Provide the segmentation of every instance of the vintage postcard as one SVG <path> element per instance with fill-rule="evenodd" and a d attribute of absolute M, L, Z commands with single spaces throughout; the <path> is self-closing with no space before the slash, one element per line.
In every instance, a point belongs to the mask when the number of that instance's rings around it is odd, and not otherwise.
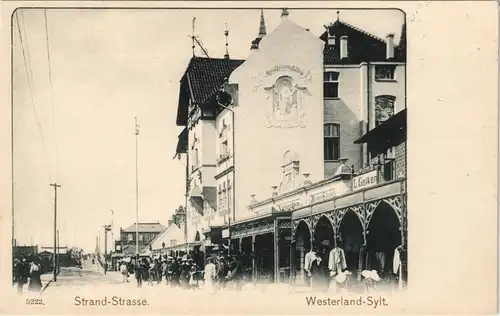
<path fill-rule="evenodd" d="M 8 144 L 5 186 L 7 203 L 2 211 L 2 314 L 131 314 L 329 314 L 376 313 L 391 314 L 496 313 L 497 250 L 496 226 L 498 17 L 496 2 L 282 2 L 197 3 L 171 2 L 6 2 L 2 4 L 5 73 L 4 108 Z"/>

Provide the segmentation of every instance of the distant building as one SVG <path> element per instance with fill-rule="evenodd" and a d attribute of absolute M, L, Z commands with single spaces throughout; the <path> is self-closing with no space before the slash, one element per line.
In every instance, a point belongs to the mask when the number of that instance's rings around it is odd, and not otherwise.
<path fill-rule="evenodd" d="M 137 226 L 138 235 L 139 253 L 156 238 L 156 237 L 168 228 L 158 222 L 153 223 L 139 223 Z M 115 252 L 125 254 L 136 254 L 136 225 L 135 223 L 125 229 L 120 228 L 120 239 L 117 241 L 115 241 Z"/>

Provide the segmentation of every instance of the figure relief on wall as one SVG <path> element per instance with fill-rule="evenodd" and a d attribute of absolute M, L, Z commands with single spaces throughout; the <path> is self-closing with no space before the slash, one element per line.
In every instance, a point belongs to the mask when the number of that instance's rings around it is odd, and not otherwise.
<path fill-rule="evenodd" d="M 268 127 L 305 127 L 306 125 L 304 120 L 305 114 L 302 108 L 302 100 L 305 92 L 307 94 L 307 89 L 296 84 L 290 76 L 283 76 L 278 78 L 274 85 L 264 89 L 269 93 L 268 98 L 271 97 L 272 101 L 272 109 L 268 123 Z"/>

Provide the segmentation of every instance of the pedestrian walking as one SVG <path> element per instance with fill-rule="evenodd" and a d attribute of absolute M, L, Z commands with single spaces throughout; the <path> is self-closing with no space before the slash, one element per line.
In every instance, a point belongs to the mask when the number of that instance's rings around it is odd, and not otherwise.
<path fill-rule="evenodd" d="M 141 263 L 139 256 L 137 256 L 137 257 L 134 264 L 134 270 L 135 276 L 137 283 L 137 287 L 142 287 L 143 275 L 143 266 Z"/>
<path fill-rule="evenodd" d="M 28 288 L 29 291 L 34 292 L 40 292 L 42 288 L 41 277 L 41 266 L 37 258 L 36 257 L 30 265 L 30 278 Z"/>
<path fill-rule="evenodd" d="M 22 260 L 16 259 L 15 262 L 15 280 L 14 280 L 17 284 L 17 292 L 20 294 L 24 293 L 23 292 L 23 288 L 24 284 L 28 283 L 29 272 L 30 267 L 27 262 L 25 258 L 22 258 Z"/>
<path fill-rule="evenodd" d="M 204 276 L 204 290 L 208 292 L 209 293 L 214 293 L 215 288 L 214 286 L 214 282 L 216 278 L 217 274 L 216 273 L 216 267 L 214 263 L 213 262 L 212 258 L 208 258 L 207 260 L 207 264 L 205 265 Z"/>
<path fill-rule="evenodd" d="M 189 284 L 191 273 L 189 264 L 185 258 L 182 262 L 182 270 L 181 270 L 179 279 L 181 288 L 185 289 L 189 289 L 190 285 Z"/>
<path fill-rule="evenodd" d="M 231 256 L 231 260 L 229 264 L 229 269 L 227 278 L 229 282 L 231 282 L 234 284 L 236 292 L 239 294 L 241 290 L 242 286 L 242 265 L 241 261 L 240 256 L 237 252 L 235 255 Z"/>
<path fill-rule="evenodd" d="M 125 262 L 123 261 L 122 260 L 119 270 L 122 275 L 122 282 L 129 282 L 128 277 L 128 268 Z"/>

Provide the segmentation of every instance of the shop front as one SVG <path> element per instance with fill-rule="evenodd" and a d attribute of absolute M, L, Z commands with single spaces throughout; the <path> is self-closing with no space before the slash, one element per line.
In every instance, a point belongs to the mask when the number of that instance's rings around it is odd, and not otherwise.
<path fill-rule="evenodd" d="M 232 248 L 238 250 L 241 254 L 245 272 L 254 282 L 263 283 L 285 283 L 289 281 L 290 256 L 289 256 L 292 237 L 291 232 L 291 217 L 290 212 L 280 212 L 274 208 L 266 214 L 233 223 L 230 228 Z"/>
<path fill-rule="evenodd" d="M 359 189 L 323 202 L 311 203 L 308 207 L 297 210 L 292 213 L 292 224 L 293 244 L 291 253 L 292 261 L 292 275 L 297 285 L 305 284 L 305 255 L 314 247 L 324 247 L 327 253 L 336 247 L 341 247 L 345 254 L 347 268 L 357 280 L 361 280 L 361 271 L 366 269 L 379 271 L 380 276 L 390 278 L 395 277 L 401 282 L 406 281 L 406 262 L 402 262 L 400 271 L 398 275 L 394 275 L 393 263 L 394 256 L 399 247 L 406 248 L 406 185 L 406 180 L 402 178 L 390 182 Z"/>

